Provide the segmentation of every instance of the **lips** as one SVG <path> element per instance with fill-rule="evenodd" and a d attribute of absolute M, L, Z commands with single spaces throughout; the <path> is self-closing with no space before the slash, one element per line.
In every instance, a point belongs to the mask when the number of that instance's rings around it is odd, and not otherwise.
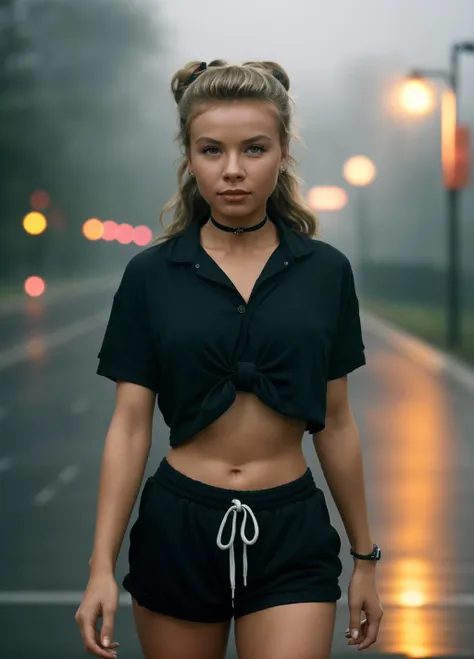
<path fill-rule="evenodd" d="M 223 193 L 220 195 L 225 202 L 229 203 L 240 203 L 246 200 L 249 195 L 249 193 L 241 193 L 234 192 L 230 193 Z"/>
<path fill-rule="evenodd" d="M 229 189 L 219 193 L 222 196 L 239 196 L 251 194 L 249 192 L 239 189 Z"/>

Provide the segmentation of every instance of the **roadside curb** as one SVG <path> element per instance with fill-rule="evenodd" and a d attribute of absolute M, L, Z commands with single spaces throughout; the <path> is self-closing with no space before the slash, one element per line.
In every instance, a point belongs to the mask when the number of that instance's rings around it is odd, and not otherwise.
<path fill-rule="evenodd" d="M 465 363 L 397 326 L 370 313 L 362 310 L 361 315 L 362 323 L 368 331 L 398 350 L 404 353 L 411 359 L 436 375 L 443 374 L 449 376 L 474 393 L 474 369 Z"/>

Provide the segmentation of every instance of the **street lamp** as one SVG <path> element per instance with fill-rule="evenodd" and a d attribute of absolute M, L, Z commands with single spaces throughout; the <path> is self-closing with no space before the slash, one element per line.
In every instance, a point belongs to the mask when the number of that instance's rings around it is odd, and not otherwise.
<path fill-rule="evenodd" d="M 461 146 L 463 141 L 466 159 L 468 155 L 468 133 L 465 127 L 459 126 L 457 105 L 459 88 L 459 58 L 462 53 L 474 54 L 474 42 L 459 42 L 452 45 L 450 53 L 450 65 L 449 70 L 413 70 L 410 74 L 408 84 L 422 84 L 427 78 L 442 80 L 448 90 L 443 96 L 442 119 L 442 158 L 444 182 L 447 193 L 447 312 L 446 343 L 451 348 L 459 346 L 461 339 L 461 313 L 460 294 L 459 205 L 460 191 L 467 183 L 465 179 L 467 168 L 462 171 L 460 167 Z M 405 103 L 405 108 L 412 114 L 421 114 L 410 110 L 409 103 Z"/>
<path fill-rule="evenodd" d="M 338 211 L 343 209 L 347 203 L 347 195 L 344 189 L 334 186 L 315 186 L 309 190 L 307 197 L 307 203 L 313 210 L 320 211 Z"/>
<path fill-rule="evenodd" d="M 398 104 L 403 110 L 412 115 L 423 116 L 431 112 L 435 105 L 435 95 L 431 86 L 422 78 L 415 74 L 412 74 L 411 78 L 405 81 L 399 90 L 398 99 Z"/>
<path fill-rule="evenodd" d="M 352 186 L 359 189 L 356 194 L 356 231 L 357 255 L 362 286 L 364 283 L 364 266 L 367 262 L 369 238 L 367 230 L 367 208 L 365 202 L 365 196 L 364 191 L 360 188 L 365 188 L 371 184 L 375 179 L 377 174 L 375 165 L 370 158 L 362 155 L 350 157 L 343 166 L 343 175 L 347 182 Z"/>

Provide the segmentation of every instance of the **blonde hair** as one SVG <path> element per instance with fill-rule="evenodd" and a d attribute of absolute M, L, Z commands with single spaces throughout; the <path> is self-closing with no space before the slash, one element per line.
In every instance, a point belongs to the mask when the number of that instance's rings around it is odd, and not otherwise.
<path fill-rule="evenodd" d="M 160 222 L 165 232 L 156 241 L 166 240 L 183 232 L 193 220 L 210 212 L 209 206 L 200 194 L 195 177 L 186 175 L 190 143 L 189 128 L 195 109 L 208 101 L 245 100 L 261 100 L 272 104 L 276 110 L 282 147 L 288 148 L 290 139 L 295 136 L 292 129 L 292 100 L 289 93 L 290 82 L 286 71 L 275 62 L 247 62 L 240 66 L 228 64 L 221 60 L 215 60 L 208 64 L 192 61 L 173 75 L 171 82 L 171 89 L 178 107 L 179 119 L 179 130 L 176 138 L 184 153 L 177 173 L 178 191 L 163 208 L 160 214 Z M 287 168 L 279 174 L 277 184 L 269 200 L 271 207 L 297 231 L 310 236 L 316 236 L 318 232 L 317 218 L 305 204 L 301 195 L 301 181 L 293 170 L 297 161 L 289 154 Z M 173 211 L 173 219 L 166 228 L 162 219 L 169 211 Z"/>

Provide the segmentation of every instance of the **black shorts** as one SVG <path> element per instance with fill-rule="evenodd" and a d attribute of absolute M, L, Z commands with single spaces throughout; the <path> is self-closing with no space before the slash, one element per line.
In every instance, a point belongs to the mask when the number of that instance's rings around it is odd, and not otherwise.
<path fill-rule="evenodd" d="M 190 478 L 175 469 L 164 458 L 154 475 L 146 481 L 140 500 L 138 518 L 130 530 L 129 571 L 121 584 L 142 607 L 167 615 L 195 622 L 220 622 L 278 605 L 302 602 L 334 602 L 340 598 L 341 592 L 338 581 L 342 568 L 339 556 L 341 546 L 340 535 L 331 524 L 324 494 L 316 485 L 309 469 L 297 480 L 273 488 L 255 491 L 244 491 L 219 488 Z"/>

